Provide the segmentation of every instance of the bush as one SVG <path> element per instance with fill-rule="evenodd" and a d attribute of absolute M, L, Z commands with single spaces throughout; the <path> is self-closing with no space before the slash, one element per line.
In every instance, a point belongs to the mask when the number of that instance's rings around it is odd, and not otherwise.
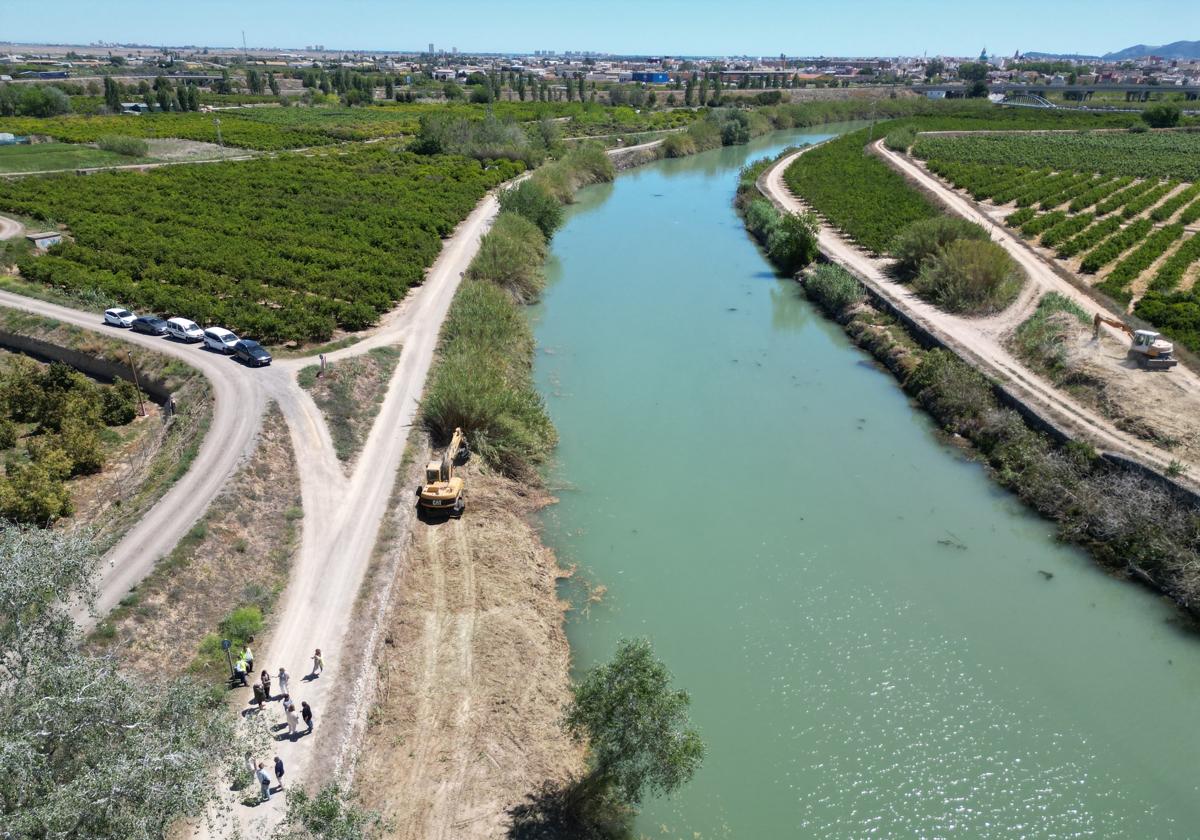
<path fill-rule="evenodd" d="M 899 152 L 906 152 L 912 146 L 916 139 L 916 128 L 910 125 L 905 125 L 887 134 L 885 138 L 885 144 L 889 149 Z"/>
<path fill-rule="evenodd" d="M 894 270 L 901 279 L 910 280 L 916 277 L 926 260 L 953 241 L 965 239 L 976 240 L 988 240 L 988 232 L 978 225 L 961 218 L 944 215 L 940 215 L 932 218 L 919 220 L 910 224 L 899 233 L 890 248 L 891 254 L 896 260 Z"/>
<path fill-rule="evenodd" d="M 263 617 L 261 609 L 256 605 L 240 607 L 234 610 L 219 624 L 218 628 L 223 637 L 231 640 L 235 648 L 239 648 L 263 630 Z"/>
<path fill-rule="evenodd" d="M 669 135 L 663 141 L 662 148 L 664 156 L 668 158 L 676 158 L 688 156 L 697 153 L 698 149 L 694 139 L 689 132 L 677 132 Z"/>
<path fill-rule="evenodd" d="M 538 227 L 523 216 L 507 211 L 500 213 L 490 232 L 482 240 L 479 251 L 468 269 L 467 276 L 476 279 L 489 280 L 510 292 L 517 301 L 527 303 L 537 299 L 545 285 L 543 266 L 546 255 L 546 238 Z"/>
<path fill-rule="evenodd" d="M 10 449 L 16 445 L 17 437 L 17 432 L 16 427 L 12 420 L 5 418 L 0 418 L 0 450 Z"/>
<path fill-rule="evenodd" d="M 913 284 L 918 294 L 946 311 L 974 315 L 981 315 L 999 311 L 1007 307 L 1016 297 L 1025 281 L 1024 273 L 1001 246 L 986 240 L 958 239 L 950 243 L 926 260 Z"/>
<path fill-rule="evenodd" d="M 117 426 L 124 425 L 132 421 L 136 415 L 136 408 L 139 396 L 137 390 L 133 384 L 127 380 L 118 379 L 109 387 L 102 389 L 102 399 L 101 418 L 106 426 Z"/>
<path fill-rule="evenodd" d="M 556 229 L 561 225 L 563 218 L 562 206 L 543 184 L 527 179 L 515 187 L 504 190 L 499 197 L 500 210 L 515 213 L 524 217 L 538 227 L 547 239 L 551 237 Z"/>
<path fill-rule="evenodd" d="M 847 309 L 863 300 L 866 295 L 861 284 L 850 272 L 840 266 L 829 264 L 822 264 L 815 267 L 805 278 L 803 285 L 806 295 L 828 312 L 837 317 L 843 315 Z"/>
<path fill-rule="evenodd" d="M 148 141 L 138 138 L 116 135 L 101 136 L 97 141 L 97 145 L 100 149 L 131 157 L 146 157 L 150 151 Z"/>
<path fill-rule="evenodd" d="M 772 261 L 786 274 L 793 275 L 814 260 L 818 254 L 817 221 L 812 214 L 782 213 L 767 234 L 767 252 Z"/>
<path fill-rule="evenodd" d="M 1033 315 L 1019 325 L 1014 334 L 1013 342 L 1017 355 L 1034 369 L 1047 373 L 1056 382 L 1061 381 L 1068 372 L 1068 357 L 1066 344 L 1080 325 L 1086 326 L 1089 322 L 1088 314 L 1071 299 L 1055 292 L 1049 292 L 1041 298 Z"/>
<path fill-rule="evenodd" d="M 1165 128 L 1177 126 L 1181 118 L 1181 109 L 1177 104 L 1164 102 L 1149 106 L 1142 111 L 1141 117 L 1151 128 Z"/>

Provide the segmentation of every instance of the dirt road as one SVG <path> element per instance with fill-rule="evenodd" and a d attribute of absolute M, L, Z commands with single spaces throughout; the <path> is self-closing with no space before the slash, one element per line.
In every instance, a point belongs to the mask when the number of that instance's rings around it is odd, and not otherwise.
<path fill-rule="evenodd" d="M 15 238 L 21 235 L 25 228 L 18 222 L 12 219 L 0 216 L 0 240 L 6 240 Z"/>
<path fill-rule="evenodd" d="M 819 231 L 820 250 L 832 261 L 851 270 L 875 292 L 892 303 L 988 375 L 997 379 L 1023 400 L 1100 449 L 1119 453 L 1163 470 L 1178 457 L 1122 430 L 1091 408 L 1084 405 L 1033 372 L 1009 351 L 1001 339 L 1027 317 L 1042 292 L 1054 290 L 1078 299 L 1081 294 L 1038 261 L 1037 257 L 1017 246 L 1015 256 L 1031 278 L 1020 298 L 1008 310 L 986 318 L 966 318 L 943 312 L 915 295 L 908 286 L 896 282 L 886 273 L 887 261 L 873 258 L 846 241 L 830 225 L 822 224 Z M 811 146 L 782 158 L 759 178 L 758 186 L 761 192 L 787 212 L 799 212 L 808 208 L 789 191 L 782 177 L 785 169 Z M 986 218 L 980 222 L 993 233 L 993 238 L 1011 250 L 1016 242 Z M 1094 303 L 1080 301 L 1091 309 Z"/>
<path fill-rule="evenodd" d="M 201 371 L 213 383 L 214 407 L 211 425 L 191 468 L 104 557 L 97 606 L 100 616 L 106 613 L 171 550 L 201 516 L 252 447 L 266 403 L 266 391 L 261 377 L 225 356 L 208 352 L 193 344 L 185 344 L 103 325 L 101 313 L 88 313 L 6 292 L 0 292 L 0 306 L 29 312 L 126 341 L 183 360 Z M 95 620 L 79 614 L 80 623 L 89 630 Z"/>

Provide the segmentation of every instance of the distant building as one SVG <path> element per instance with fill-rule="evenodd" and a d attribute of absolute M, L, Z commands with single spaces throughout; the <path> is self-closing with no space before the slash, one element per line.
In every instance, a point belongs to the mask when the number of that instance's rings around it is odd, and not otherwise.
<path fill-rule="evenodd" d="M 670 81 L 669 74 L 661 71 L 634 71 L 631 75 L 632 81 L 651 84 L 665 84 Z"/>

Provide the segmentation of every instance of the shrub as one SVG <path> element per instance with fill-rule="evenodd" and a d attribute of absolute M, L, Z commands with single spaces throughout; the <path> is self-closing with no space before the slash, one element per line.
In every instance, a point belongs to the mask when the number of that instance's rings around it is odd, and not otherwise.
<path fill-rule="evenodd" d="M 1034 313 L 1016 328 L 1013 341 L 1017 355 L 1034 369 L 1046 372 L 1055 381 L 1061 380 L 1068 369 L 1068 358 L 1066 344 L 1078 325 L 1087 325 L 1089 321 L 1087 313 L 1071 299 L 1055 292 L 1049 292 L 1041 298 Z"/>
<path fill-rule="evenodd" d="M 909 225 L 898 234 L 890 249 L 896 260 L 894 269 L 899 277 L 910 280 L 916 276 L 927 259 L 953 241 L 964 239 L 988 240 L 988 233 L 978 225 L 957 217 L 940 215 L 932 218 L 919 220 Z"/>
<path fill-rule="evenodd" d="M 138 392 L 134 385 L 127 380 L 118 379 L 109 387 L 102 389 L 102 399 L 101 418 L 106 426 L 117 426 L 124 425 L 132 421 L 136 415 L 136 407 L 138 400 Z"/>
<path fill-rule="evenodd" d="M 482 240 L 479 251 L 468 269 L 468 277 L 492 281 L 507 290 L 520 302 L 529 302 L 537 299 L 545 285 L 543 266 L 546 255 L 546 239 L 538 227 L 523 216 L 506 211 L 499 214 L 491 230 Z"/>
<path fill-rule="evenodd" d="M 17 432 L 16 427 L 12 420 L 5 417 L 0 417 L 0 450 L 10 449 L 16 445 L 17 437 Z"/>
<path fill-rule="evenodd" d="M 910 125 L 905 125 L 887 134 L 885 140 L 885 144 L 889 149 L 899 152 L 907 152 L 909 148 L 913 145 L 916 139 L 916 128 Z"/>
<path fill-rule="evenodd" d="M 500 194 L 499 203 L 502 210 L 512 212 L 524 217 L 537 226 L 548 240 L 561 224 L 563 217 L 562 206 L 543 184 L 528 178 L 517 186 L 505 190 Z"/>
<path fill-rule="evenodd" d="M 1173 127 L 1179 124 L 1181 117 L 1181 109 L 1175 103 L 1159 103 L 1145 108 L 1141 114 L 1142 120 L 1152 128 L 1162 128 Z"/>
<path fill-rule="evenodd" d="M 260 632 L 263 627 L 263 617 L 261 609 L 255 605 L 240 607 L 232 611 L 218 626 L 220 632 L 224 637 L 233 641 L 235 647 L 242 645 Z"/>
<path fill-rule="evenodd" d="M 147 141 L 139 138 L 117 135 L 104 135 L 97 140 L 97 145 L 100 149 L 131 157 L 146 157 L 149 152 L 149 145 Z"/>
<path fill-rule="evenodd" d="M 768 233 L 766 245 L 769 257 L 786 274 L 793 275 L 814 260 L 818 254 L 817 221 L 812 214 L 781 213 Z"/>
<path fill-rule="evenodd" d="M 688 132 L 676 132 L 667 136 L 662 145 L 663 155 L 668 158 L 675 158 L 688 156 L 696 153 L 698 149 L 694 138 Z"/>
<path fill-rule="evenodd" d="M 981 315 L 999 311 L 1008 306 L 1018 294 L 1024 281 L 1024 273 L 1001 246 L 987 240 L 959 239 L 950 243 L 926 260 L 914 282 L 914 289 L 923 297 L 946 311 L 974 315 Z"/>
<path fill-rule="evenodd" d="M 847 309 L 863 300 L 865 293 L 861 283 L 849 272 L 840 266 L 826 263 L 816 266 L 805 278 L 803 286 L 808 297 L 834 316 L 841 316 Z"/>

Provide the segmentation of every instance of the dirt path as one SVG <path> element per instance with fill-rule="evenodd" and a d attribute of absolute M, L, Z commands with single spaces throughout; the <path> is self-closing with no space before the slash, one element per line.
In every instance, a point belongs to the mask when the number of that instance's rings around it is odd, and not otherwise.
<path fill-rule="evenodd" d="M 822 223 L 819 233 L 820 250 L 832 261 L 845 266 L 874 290 L 987 374 L 1004 383 L 1013 393 L 1100 449 L 1116 452 L 1163 470 L 1178 457 L 1114 426 L 1111 422 L 1028 369 L 1004 344 L 1002 339 L 1028 316 L 1041 292 L 1054 290 L 1073 298 L 1090 310 L 1096 305 L 1042 263 L 991 220 L 973 211 L 960 197 L 948 195 L 950 209 L 976 221 L 992 232 L 993 239 L 1008 249 L 1028 273 L 1031 280 L 1019 299 L 1005 311 L 987 318 L 966 318 L 943 312 L 916 296 L 908 286 L 896 282 L 885 272 L 887 262 L 870 257 L 846 241 L 831 227 Z M 811 146 L 784 157 L 759 178 L 759 191 L 791 213 L 808 209 L 788 189 L 782 177 L 785 169 Z M 884 159 L 902 168 L 908 161 L 894 161 L 891 153 L 883 149 Z M 1155 375 L 1130 370 L 1130 375 Z M 1168 376 L 1177 376 L 1179 367 Z M 1186 460 L 1190 468 L 1197 462 Z M 1194 376 L 1188 371 L 1181 376 Z"/>
<path fill-rule="evenodd" d="M 19 237 L 24 232 L 24 226 L 15 220 L 0 215 L 0 240 L 6 240 Z"/>
<path fill-rule="evenodd" d="M 105 556 L 101 572 L 97 610 L 102 615 L 112 609 L 127 591 L 149 573 L 160 558 L 167 555 L 209 506 L 253 446 L 268 396 L 261 377 L 225 356 L 210 353 L 198 347 L 105 326 L 99 313 L 88 313 L 6 292 L 0 292 L 0 306 L 26 311 L 129 342 L 185 361 L 205 374 L 213 386 L 214 402 L 212 422 L 191 469 L 149 510 Z M 85 629 L 89 629 L 95 621 L 78 615 Z"/>

